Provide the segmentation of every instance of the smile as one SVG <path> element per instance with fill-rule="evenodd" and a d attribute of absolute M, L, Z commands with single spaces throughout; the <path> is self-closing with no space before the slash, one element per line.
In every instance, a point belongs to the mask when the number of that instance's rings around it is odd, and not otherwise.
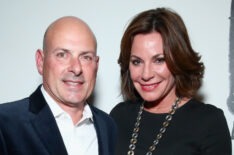
<path fill-rule="evenodd" d="M 143 84 L 145 85 L 141 84 L 141 86 L 142 90 L 147 91 L 151 91 L 158 87 L 161 82 L 157 82 L 159 83 L 149 84 Z"/>
<path fill-rule="evenodd" d="M 70 85 L 78 85 L 80 83 L 74 82 L 64 82 Z"/>
<path fill-rule="evenodd" d="M 63 81 L 66 85 L 71 86 L 79 86 L 83 84 L 85 82 L 77 81 Z"/>

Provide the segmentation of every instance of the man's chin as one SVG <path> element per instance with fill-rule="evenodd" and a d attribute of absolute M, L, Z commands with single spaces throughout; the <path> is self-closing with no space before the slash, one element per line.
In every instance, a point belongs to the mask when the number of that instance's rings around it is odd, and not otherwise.
<path fill-rule="evenodd" d="M 84 106 L 85 105 L 85 101 L 83 100 L 66 100 L 64 103 L 69 106 L 73 107 L 77 107 Z"/>

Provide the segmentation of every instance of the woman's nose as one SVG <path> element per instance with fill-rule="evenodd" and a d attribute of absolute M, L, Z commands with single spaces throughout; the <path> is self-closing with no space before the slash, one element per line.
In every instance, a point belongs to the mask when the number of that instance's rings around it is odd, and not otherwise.
<path fill-rule="evenodd" d="M 147 81 L 148 81 L 154 77 L 154 74 L 150 65 L 149 64 L 145 64 L 145 65 L 142 72 L 142 80 Z"/>

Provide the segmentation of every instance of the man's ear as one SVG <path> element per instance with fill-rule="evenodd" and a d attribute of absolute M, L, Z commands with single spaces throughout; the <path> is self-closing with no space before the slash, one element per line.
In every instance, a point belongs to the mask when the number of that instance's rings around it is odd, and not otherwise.
<path fill-rule="evenodd" d="M 43 68 L 44 56 L 44 52 L 40 49 L 39 48 L 36 52 L 35 59 L 36 57 L 36 63 L 37 69 L 40 75 L 44 74 L 43 73 Z"/>
<path fill-rule="evenodd" d="M 98 71 L 99 63 L 99 56 L 96 56 L 96 65 L 97 63 L 96 67 L 96 71 Z"/>

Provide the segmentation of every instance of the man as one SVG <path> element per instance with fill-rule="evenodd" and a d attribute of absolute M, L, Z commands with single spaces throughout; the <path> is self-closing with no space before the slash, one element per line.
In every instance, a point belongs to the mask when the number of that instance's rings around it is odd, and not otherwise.
<path fill-rule="evenodd" d="M 0 105 L 0 154 L 3 155 L 84 155 L 109 155 L 113 154 L 114 143 L 116 136 L 116 126 L 112 119 L 105 113 L 88 104 L 86 100 L 90 95 L 94 88 L 98 66 L 99 58 L 96 54 L 96 49 L 97 45 L 95 37 L 88 25 L 80 19 L 73 17 L 63 17 L 51 24 L 45 32 L 43 44 L 43 50 L 38 49 L 36 53 L 36 63 L 38 71 L 43 76 L 43 85 L 39 86 L 37 90 L 27 98 L 14 102 Z"/>

